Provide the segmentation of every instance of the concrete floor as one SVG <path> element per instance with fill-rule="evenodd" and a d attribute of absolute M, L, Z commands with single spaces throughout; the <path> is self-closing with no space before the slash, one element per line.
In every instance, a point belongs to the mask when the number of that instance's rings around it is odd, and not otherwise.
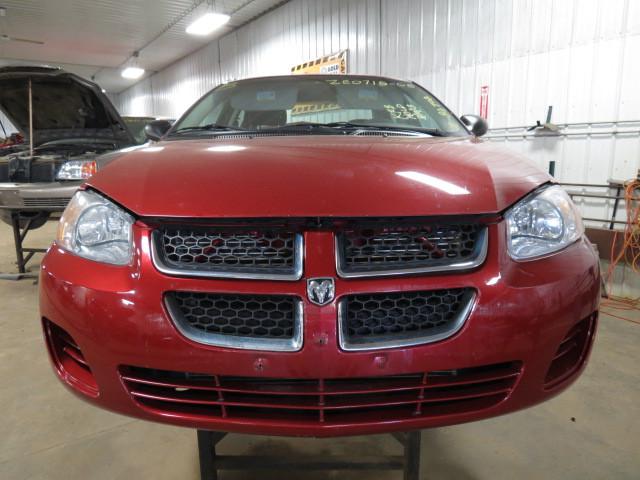
<path fill-rule="evenodd" d="M 434 479 L 640 479 L 640 326 L 603 315 L 590 364 L 585 373 L 571 389 L 543 405 L 522 412 L 480 422 L 423 432 L 423 478 Z M 199 479 L 195 431 L 134 420 L 94 408 L 71 395 L 58 383 L 50 369 L 41 336 L 37 305 L 37 287 L 31 279 L 0 282 L 0 404 L 0 479 L 184 479 Z M 309 439 L 263 438 L 230 435 L 220 444 L 219 453 L 232 454 L 244 452 L 289 454 L 350 452 L 368 454 L 401 453 L 398 445 L 388 436 L 377 436 L 322 440 Z M 371 472 L 287 473 L 286 478 L 322 479 L 329 478 L 373 480 L 402 477 L 397 473 Z M 9 227 L 0 224 L 0 272 L 13 271 L 13 252 Z M 46 244 L 54 236 L 56 224 L 50 224 L 31 234 L 31 244 Z M 248 474 L 224 472 L 221 479 L 282 479 L 282 473 Z M 30 269 L 37 272 L 37 262 Z"/>

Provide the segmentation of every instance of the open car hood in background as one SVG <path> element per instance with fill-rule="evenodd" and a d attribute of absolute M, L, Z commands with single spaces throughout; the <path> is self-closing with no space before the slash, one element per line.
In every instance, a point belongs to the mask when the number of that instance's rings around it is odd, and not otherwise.
<path fill-rule="evenodd" d="M 34 146 L 48 142 L 67 139 L 91 139 L 97 141 L 114 141 L 118 147 L 124 147 L 135 143 L 132 135 L 116 110 L 99 86 L 78 76 L 57 68 L 21 66 L 23 67 L 0 67 L 0 108 L 10 121 L 26 138 L 28 144 L 29 130 L 29 107 L 28 84 L 30 78 L 32 85 Z"/>

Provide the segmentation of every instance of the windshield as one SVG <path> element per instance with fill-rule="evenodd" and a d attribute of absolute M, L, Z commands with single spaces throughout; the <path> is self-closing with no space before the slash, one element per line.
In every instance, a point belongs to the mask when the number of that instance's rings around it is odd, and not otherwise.
<path fill-rule="evenodd" d="M 232 130 L 261 131 L 277 129 L 294 129 L 299 126 L 343 128 L 380 128 L 412 131 L 441 136 L 457 136 L 468 135 L 467 131 L 453 114 L 431 94 L 414 83 L 362 76 L 301 76 L 297 77 L 275 77 L 234 82 L 223 85 L 206 94 L 176 123 L 169 136 L 211 134 L 218 130 L 222 133 Z"/>

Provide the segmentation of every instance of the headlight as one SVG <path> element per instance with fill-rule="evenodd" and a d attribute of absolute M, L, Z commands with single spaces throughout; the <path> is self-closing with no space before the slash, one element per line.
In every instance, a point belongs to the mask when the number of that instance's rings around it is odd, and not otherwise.
<path fill-rule="evenodd" d="M 60 246 L 79 256 L 100 262 L 118 265 L 124 265 L 129 263 L 132 255 L 132 226 L 134 221 L 133 217 L 114 204 L 98 194 L 91 191 L 78 191 L 67 206 L 60 220 L 57 237 L 57 241 Z"/>
<path fill-rule="evenodd" d="M 61 180 L 81 180 L 89 178 L 97 172 L 97 165 L 96 161 L 78 160 L 64 162 L 60 168 L 56 176 L 56 179 Z"/>
<path fill-rule="evenodd" d="M 506 215 L 508 238 L 508 250 L 511 257 L 515 260 L 525 260 L 547 255 L 560 250 L 579 239 L 584 234 L 584 229 L 580 215 L 567 193 L 560 186 L 553 186 L 544 189 L 536 195 L 527 197 L 509 210 Z"/>

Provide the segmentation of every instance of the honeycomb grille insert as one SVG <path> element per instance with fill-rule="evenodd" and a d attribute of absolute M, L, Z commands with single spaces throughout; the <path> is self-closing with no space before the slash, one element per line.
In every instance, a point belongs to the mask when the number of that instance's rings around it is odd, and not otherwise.
<path fill-rule="evenodd" d="M 294 232 L 272 228 L 235 228 L 213 227 L 209 228 L 195 227 L 165 227 L 154 232 L 154 259 L 160 270 L 166 273 L 229 277 L 234 278 L 266 278 L 294 280 L 300 278 L 302 270 L 302 237 Z"/>
<path fill-rule="evenodd" d="M 416 224 L 412 222 L 403 221 L 395 223 L 381 220 L 380 221 L 361 225 L 351 225 L 338 234 L 337 251 L 339 273 L 345 277 L 416 271 L 416 272 L 456 270 L 472 268 L 481 264 L 486 254 L 486 226 L 479 224 L 440 224 L 430 223 Z"/>
<path fill-rule="evenodd" d="M 476 292 L 470 288 L 459 288 L 433 291 L 361 294 L 345 297 L 340 304 L 340 339 L 341 347 L 346 350 L 358 350 L 415 345 L 437 341 L 451 336 L 461 328 L 471 309 Z"/>
<path fill-rule="evenodd" d="M 170 314 L 180 331 L 188 337 L 201 343 L 239 348 L 278 350 L 296 350 L 301 346 L 302 336 L 302 313 L 300 300 L 294 296 L 274 295 L 251 295 L 186 292 L 169 292 L 165 299 Z"/>

